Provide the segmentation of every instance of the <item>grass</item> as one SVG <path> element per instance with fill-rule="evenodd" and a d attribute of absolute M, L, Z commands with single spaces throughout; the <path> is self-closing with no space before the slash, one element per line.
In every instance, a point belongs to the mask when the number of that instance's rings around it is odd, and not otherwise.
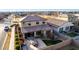
<path fill-rule="evenodd" d="M 43 40 L 46 45 L 48 46 L 56 44 L 62 42 L 61 40 Z"/>
<path fill-rule="evenodd" d="M 16 45 L 15 48 L 16 50 L 20 50 L 20 45 Z"/>
<path fill-rule="evenodd" d="M 68 36 L 73 37 L 77 36 L 78 34 L 74 32 L 69 32 L 71 33 L 67 33 Z"/>

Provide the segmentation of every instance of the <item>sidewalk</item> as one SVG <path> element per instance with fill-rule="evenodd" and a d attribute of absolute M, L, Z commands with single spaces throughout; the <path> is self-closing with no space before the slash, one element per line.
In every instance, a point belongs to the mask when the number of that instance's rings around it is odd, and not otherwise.
<path fill-rule="evenodd" d="M 41 48 L 47 47 L 47 45 L 42 41 L 43 40 L 39 38 L 35 40 L 39 41 L 38 42 L 38 46 L 39 50 Z"/>
<path fill-rule="evenodd" d="M 11 37 L 11 32 L 8 32 L 5 39 L 7 41 L 5 41 L 3 46 L 3 50 L 9 50 L 10 39 Z"/>
<path fill-rule="evenodd" d="M 9 50 L 14 50 L 14 41 L 15 31 L 15 27 L 12 27 L 11 36 L 10 41 Z"/>

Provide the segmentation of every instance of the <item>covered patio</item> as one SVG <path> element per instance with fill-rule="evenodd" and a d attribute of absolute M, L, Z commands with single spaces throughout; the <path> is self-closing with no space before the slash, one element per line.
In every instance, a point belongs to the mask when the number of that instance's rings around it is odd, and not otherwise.
<path fill-rule="evenodd" d="M 43 37 L 48 37 L 52 36 L 53 32 L 53 29 L 51 28 L 47 25 L 39 25 L 41 26 L 37 26 L 27 27 L 23 27 L 22 30 L 23 34 L 25 38 L 30 37 L 40 37 L 45 36 Z"/>

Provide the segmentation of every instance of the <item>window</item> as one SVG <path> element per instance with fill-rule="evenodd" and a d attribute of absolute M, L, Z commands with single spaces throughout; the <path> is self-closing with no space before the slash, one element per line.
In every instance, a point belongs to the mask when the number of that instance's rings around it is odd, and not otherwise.
<path fill-rule="evenodd" d="M 32 24 L 28 23 L 29 26 Z"/>
<path fill-rule="evenodd" d="M 63 28 L 60 28 L 59 31 L 61 34 L 63 32 Z"/>
<path fill-rule="evenodd" d="M 45 24 L 45 22 L 41 22 L 44 24 Z"/>
<path fill-rule="evenodd" d="M 66 27 L 65 30 L 69 30 L 69 27 Z"/>
<path fill-rule="evenodd" d="M 39 22 L 36 22 L 36 24 L 39 24 Z"/>

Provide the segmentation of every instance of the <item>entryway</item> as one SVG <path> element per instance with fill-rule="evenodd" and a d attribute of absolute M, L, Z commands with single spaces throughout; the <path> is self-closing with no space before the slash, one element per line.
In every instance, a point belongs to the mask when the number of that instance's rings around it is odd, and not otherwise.
<path fill-rule="evenodd" d="M 31 33 L 27 33 L 23 34 L 25 35 L 25 38 L 30 37 L 34 37 L 34 32 L 29 32 Z"/>

